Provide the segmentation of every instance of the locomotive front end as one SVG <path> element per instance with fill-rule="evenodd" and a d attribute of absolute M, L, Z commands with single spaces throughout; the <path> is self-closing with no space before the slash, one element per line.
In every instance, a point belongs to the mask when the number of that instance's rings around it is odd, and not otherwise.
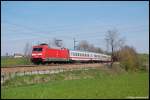
<path fill-rule="evenodd" d="M 36 64 L 38 64 L 44 62 L 45 58 L 45 48 L 48 46 L 40 45 L 38 46 L 33 46 L 32 52 L 31 61 Z"/>

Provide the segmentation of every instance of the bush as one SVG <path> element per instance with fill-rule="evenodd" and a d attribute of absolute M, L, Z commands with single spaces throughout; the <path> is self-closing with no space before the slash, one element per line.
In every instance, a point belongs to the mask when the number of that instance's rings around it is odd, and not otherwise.
<path fill-rule="evenodd" d="M 122 67 L 127 71 L 131 70 L 132 71 L 137 71 L 135 70 L 139 69 L 140 63 L 139 64 L 139 59 L 135 50 L 134 49 L 134 48 L 127 46 L 124 47 L 120 50 L 119 55 L 121 67 Z"/>

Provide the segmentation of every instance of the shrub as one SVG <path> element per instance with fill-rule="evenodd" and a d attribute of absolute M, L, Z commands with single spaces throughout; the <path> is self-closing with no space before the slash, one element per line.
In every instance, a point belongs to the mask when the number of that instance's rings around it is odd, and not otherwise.
<path fill-rule="evenodd" d="M 133 47 L 125 46 L 120 50 L 119 55 L 120 61 L 121 67 L 122 67 L 127 71 L 131 70 L 132 71 L 137 71 L 135 70 L 139 69 L 140 64 L 139 63 L 139 59 L 135 50 Z"/>

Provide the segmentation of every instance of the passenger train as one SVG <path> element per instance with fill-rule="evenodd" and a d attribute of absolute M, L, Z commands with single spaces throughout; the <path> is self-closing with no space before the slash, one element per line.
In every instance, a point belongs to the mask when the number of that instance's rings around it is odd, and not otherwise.
<path fill-rule="evenodd" d="M 111 60 L 111 56 L 99 53 L 89 52 L 85 51 L 71 50 L 64 48 L 59 49 L 53 48 L 49 48 L 47 44 L 40 44 L 42 45 L 33 46 L 31 61 L 36 64 L 43 63 L 59 63 L 63 62 L 64 63 L 81 62 L 110 62 Z"/>

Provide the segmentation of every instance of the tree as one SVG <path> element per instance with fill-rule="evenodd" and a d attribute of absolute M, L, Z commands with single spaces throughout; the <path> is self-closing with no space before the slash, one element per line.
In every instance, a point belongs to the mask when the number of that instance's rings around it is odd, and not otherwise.
<path fill-rule="evenodd" d="M 110 47 L 111 51 L 110 49 L 111 55 L 111 67 L 112 67 L 114 60 L 114 59 L 117 55 L 116 51 L 117 53 L 117 49 L 118 50 L 121 48 L 124 43 L 124 41 L 121 37 L 120 39 L 119 36 L 118 31 L 114 29 L 115 30 L 108 30 L 105 37 L 106 44 L 108 51 Z"/>
<path fill-rule="evenodd" d="M 99 53 L 103 53 L 103 50 L 101 48 L 97 47 L 96 47 L 92 44 L 91 44 L 87 41 L 86 40 L 82 40 L 81 43 L 80 41 L 78 45 L 77 48 L 78 46 L 77 50 L 81 50 L 86 51 Z"/>
<path fill-rule="evenodd" d="M 98 53 L 104 53 L 104 52 L 101 48 L 97 47 L 95 47 L 95 52 Z"/>
<path fill-rule="evenodd" d="M 79 43 L 77 47 L 79 47 L 76 49 L 81 50 L 88 51 L 89 47 L 89 43 L 85 40 L 83 40 L 80 42 Z"/>
<path fill-rule="evenodd" d="M 88 49 L 88 51 L 93 52 L 97 51 L 95 50 L 95 46 L 93 44 L 89 44 Z"/>
<path fill-rule="evenodd" d="M 121 66 L 127 71 L 130 70 L 134 71 L 139 68 L 137 67 L 140 67 L 139 60 L 139 59 L 135 49 L 132 47 L 125 45 L 127 46 L 122 47 L 120 51 L 119 50 L 120 54 L 119 52 Z"/>

